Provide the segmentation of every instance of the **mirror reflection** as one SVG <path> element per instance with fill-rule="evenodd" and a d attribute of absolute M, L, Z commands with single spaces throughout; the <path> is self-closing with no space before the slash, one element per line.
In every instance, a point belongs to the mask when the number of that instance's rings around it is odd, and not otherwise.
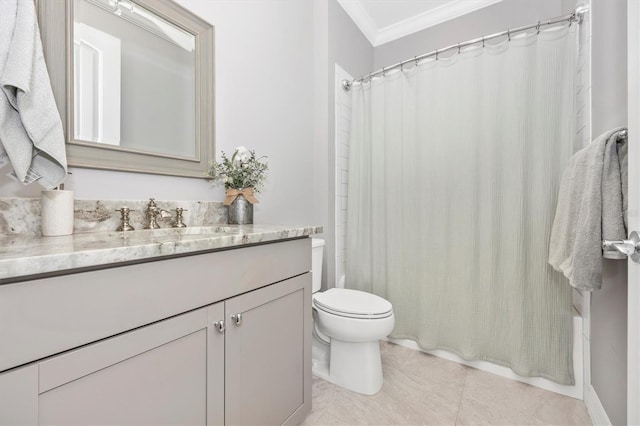
<path fill-rule="evenodd" d="M 73 49 L 73 131 L 75 140 L 99 144 L 112 149 L 191 159 L 198 157 L 196 138 L 196 61 L 194 35 L 180 28 L 141 6 L 126 0 L 74 0 Z"/>

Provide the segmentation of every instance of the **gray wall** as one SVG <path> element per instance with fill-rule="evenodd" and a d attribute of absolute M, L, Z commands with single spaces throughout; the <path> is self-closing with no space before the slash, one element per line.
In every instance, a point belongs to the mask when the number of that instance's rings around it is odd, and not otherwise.
<path fill-rule="evenodd" d="M 378 69 L 409 58 L 457 43 L 517 27 L 527 25 L 562 14 L 561 3 L 557 0 L 505 0 L 501 2 L 446 22 L 382 45 L 376 47 L 374 51 L 374 68 Z"/>
<path fill-rule="evenodd" d="M 593 293 L 591 303 L 591 382 L 610 419 L 613 424 L 626 424 L 627 392 L 627 269 L 625 261 L 603 260 L 603 282 L 602 289 Z M 592 135 L 596 137 L 610 128 L 627 124 L 627 38 L 626 30 L 627 0 L 592 0 Z"/>
<path fill-rule="evenodd" d="M 326 172 L 324 179 L 317 187 L 322 189 L 316 195 L 323 217 L 322 223 L 326 225 L 323 237 L 326 241 L 325 250 L 325 259 L 323 273 L 323 288 L 334 287 L 335 265 L 335 183 L 334 178 L 336 164 L 335 141 L 335 63 L 340 66 L 353 76 L 360 75 L 370 72 L 373 66 L 373 47 L 338 3 L 334 0 L 322 1 L 323 13 L 326 17 L 326 58 L 320 66 L 324 66 L 324 88 L 327 108 L 323 113 L 322 118 L 326 120 L 326 135 L 316 143 L 317 156 L 316 160 Z M 322 31 L 318 31 L 318 35 L 323 36 Z"/>
<path fill-rule="evenodd" d="M 296 0 L 249 0 L 245 1 L 225 0 L 212 1 L 192 0 L 180 0 L 179 3 L 215 25 L 216 61 L 216 154 L 223 150 L 229 154 L 237 145 L 244 145 L 268 157 L 270 171 L 265 190 L 259 195 L 260 203 L 256 205 L 254 216 L 257 223 L 293 224 L 317 224 L 313 207 L 314 179 L 314 119 L 312 77 L 314 73 L 313 62 L 313 2 Z M 184 178 L 75 168 L 67 181 L 67 188 L 75 191 L 77 199 L 143 199 L 153 196 L 161 203 L 165 200 L 189 200 L 220 201 L 224 199 L 222 187 L 212 189 L 204 179 Z M 6 167 L 0 170 L 0 197 L 39 197 L 41 188 L 36 184 L 25 187 L 4 176 L 10 169 Z"/>

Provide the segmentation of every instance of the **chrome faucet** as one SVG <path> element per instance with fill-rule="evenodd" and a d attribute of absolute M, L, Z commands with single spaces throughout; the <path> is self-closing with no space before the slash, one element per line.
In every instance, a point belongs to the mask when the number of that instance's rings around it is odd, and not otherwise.
<path fill-rule="evenodd" d="M 150 198 L 150 200 L 147 207 L 146 214 L 148 221 L 148 223 L 145 229 L 156 229 L 161 228 L 157 221 L 158 217 L 164 218 L 171 217 L 171 213 L 163 209 L 158 208 L 154 198 Z"/>

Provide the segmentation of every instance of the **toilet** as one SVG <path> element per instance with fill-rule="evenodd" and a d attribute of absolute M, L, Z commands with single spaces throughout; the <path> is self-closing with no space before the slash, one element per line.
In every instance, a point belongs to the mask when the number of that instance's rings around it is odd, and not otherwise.
<path fill-rule="evenodd" d="M 361 394 L 372 395 L 378 392 L 383 384 L 383 379 L 379 346 L 379 340 L 390 334 L 394 327 L 395 319 L 391 303 L 384 298 L 365 292 L 344 288 L 344 276 L 336 288 L 332 288 L 320 293 L 324 239 L 312 239 L 312 309 L 313 315 L 312 366 L 313 374 L 337 385 Z"/>

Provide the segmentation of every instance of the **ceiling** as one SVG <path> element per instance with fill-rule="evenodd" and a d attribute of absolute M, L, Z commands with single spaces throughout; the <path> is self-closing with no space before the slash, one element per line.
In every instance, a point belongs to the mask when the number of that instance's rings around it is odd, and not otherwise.
<path fill-rule="evenodd" d="M 373 45 L 377 46 L 449 20 L 501 1 L 503 0 L 337 0 L 342 7 Z"/>

